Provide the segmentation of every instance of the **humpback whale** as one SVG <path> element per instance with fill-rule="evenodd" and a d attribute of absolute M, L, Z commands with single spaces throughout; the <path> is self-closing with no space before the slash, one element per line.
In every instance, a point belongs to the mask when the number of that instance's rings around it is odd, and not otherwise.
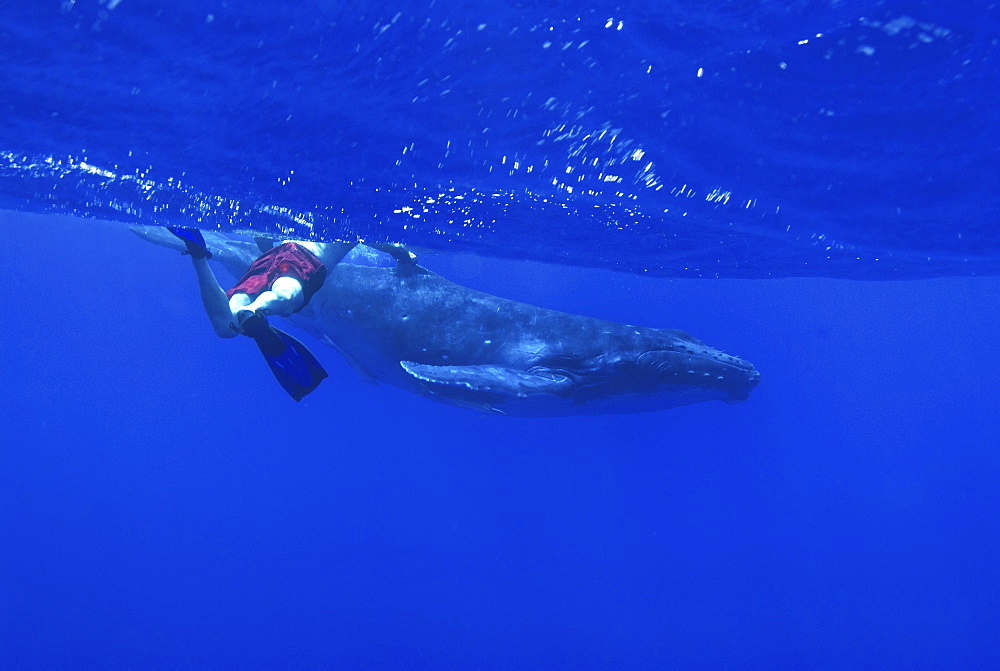
<path fill-rule="evenodd" d="M 365 376 L 444 403 L 498 413 L 522 416 L 549 416 L 647 412 L 708 400 L 743 401 L 760 380 L 754 365 L 709 346 L 681 331 L 626 325 L 517 302 L 461 286 L 414 263 L 385 267 L 358 263 L 364 255 L 353 252 L 329 269 L 324 285 L 290 321 L 339 352 Z M 205 230 L 204 235 L 212 255 L 238 278 L 259 253 L 256 244 Z M 133 227 L 134 231 L 147 240 L 178 250 L 184 248 L 177 239 L 159 227 Z"/>

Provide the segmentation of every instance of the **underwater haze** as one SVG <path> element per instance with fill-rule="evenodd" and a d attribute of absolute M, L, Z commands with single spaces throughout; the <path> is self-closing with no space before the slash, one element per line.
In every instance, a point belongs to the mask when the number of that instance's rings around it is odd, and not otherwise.
<path fill-rule="evenodd" d="M 1000 664 L 1000 438 L 998 336 L 1000 332 L 1000 6 L 986 2 L 454 2 L 38 0 L 0 9 L 0 265 L 7 279 L 0 364 L 0 405 L 5 421 L 0 461 L 0 668 L 991 668 Z M 205 317 L 190 260 L 129 232 L 137 223 L 301 239 L 407 243 L 426 267 L 464 286 L 544 307 L 628 324 L 681 330 L 755 364 L 761 381 L 744 403 L 705 402 L 665 411 L 595 417 L 517 418 L 440 405 L 388 385 L 369 385 L 334 349 L 282 322 L 320 358 L 330 377 L 299 404 L 283 393 L 250 339 L 219 340 Z"/>

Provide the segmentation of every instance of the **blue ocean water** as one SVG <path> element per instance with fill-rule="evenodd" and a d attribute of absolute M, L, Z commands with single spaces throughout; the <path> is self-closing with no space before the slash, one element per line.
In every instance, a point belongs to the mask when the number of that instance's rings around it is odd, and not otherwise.
<path fill-rule="evenodd" d="M 998 9 L 993 4 L 912 2 L 598 3 L 136 2 L 132 0 L 53 0 L 6 7 L 0 33 L 0 224 L 7 283 L 0 405 L 7 419 L 0 457 L 0 663 L 7 668 L 577 668 L 990 667 L 998 662 L 1000 424 L 996 412 L 998 310 Z M 276 385 L 249 340 L 218 341 L 205 320 L 188 260 L 129 234 L 132 224 L 173 224 L 310 238 L 403 241 L 421 249 L 421 262 L 452 280 L 513 299 L 622 322 L 681 329 L 755 363 L 763 381 L 743 404 L 707 403 L 642 415 L 542 419 L 494 418 L 363 383 L 336 352 L 302 334 L 331 377 L 297 406 Z"/>
<path fill-rule="evenodd" d="M 571 2 L 452 3 L 448 2 L 227 2 L 51 0 L 7 7 L 0 42 L 5 123 L 0 130 L 0 204 L 11 209 L 60 212 L 142 223 L 182 222 L 226 230 L 284 230 L 299 237 L 400 240 L 414 245 L 685 277 L 813 276 L 891 278 L 995 273 L 1000 240 L 985 214 L 998 211 L 998 10 L 990 3 L 872 2 L 633 2 L 617 5 Z"/>

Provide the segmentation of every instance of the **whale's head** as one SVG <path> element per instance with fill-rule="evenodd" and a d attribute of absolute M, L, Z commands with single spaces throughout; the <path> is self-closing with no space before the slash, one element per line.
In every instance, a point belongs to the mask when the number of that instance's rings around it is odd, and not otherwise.
<path fill-rule="evenodd" d="M 567 339 L 554 339 L 555 345 L 535 340 L 520 344 L 517 351 L 528 355 L 528 360 L 516 367 L 498 363 L 436 365 L 410 361 L 401 361 L 401 369 L 414 380 L 420 392 L 444 402 L 508 414 L 530 416 L 580 415 L 655 411 L 708 400 L 743 401 L 759 381 L 759 374 L 750 363 L 706 345 L 682 332 L 628 327 L 628 332 L 606 333 L 586 340 L 593 346 L 585 349 Z"/>
<path fill-rule="evenodd" d="M 664 409 L 709 400 L 719 400 L 732 403 L 745 400 L 759 381 L 759 373 L 749 362 L 711 347 L 680 331 L 659 330 L 653 338 L 646 334 L 632 342 L 590 358 L 553 356 L 540 366 L 551 374 L 564 375 L 572 382 L 570 395 L 574 403 L 590 407 L 588 412 L 633 412 Z"/>

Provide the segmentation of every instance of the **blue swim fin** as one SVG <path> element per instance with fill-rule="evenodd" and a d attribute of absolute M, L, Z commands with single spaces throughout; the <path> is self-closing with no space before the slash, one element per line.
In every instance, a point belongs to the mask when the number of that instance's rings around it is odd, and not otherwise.
<path fill-rule="evenodd" d="M 196 228 L 183 227 L 177 226 L 166 226 L 168 230 L 183 241 L 187 249 L 186 253 L 191 255 L 194 258 L 200 258 L 208 259 L 212 258 L 212 254 L 208 251 L 206 243 L 200 230 Z"/>
<path fill-rule="evenodd" d="M 253 314 L 241 322 L 241 326 L 244 334 L 254 339 L 274 375 L 282 386 L 295 401 L 299 401 L 318 386 L 328 375 L 319 362 L 303 344 L 291 336 L 269 325 L 263 315 Z"/>

